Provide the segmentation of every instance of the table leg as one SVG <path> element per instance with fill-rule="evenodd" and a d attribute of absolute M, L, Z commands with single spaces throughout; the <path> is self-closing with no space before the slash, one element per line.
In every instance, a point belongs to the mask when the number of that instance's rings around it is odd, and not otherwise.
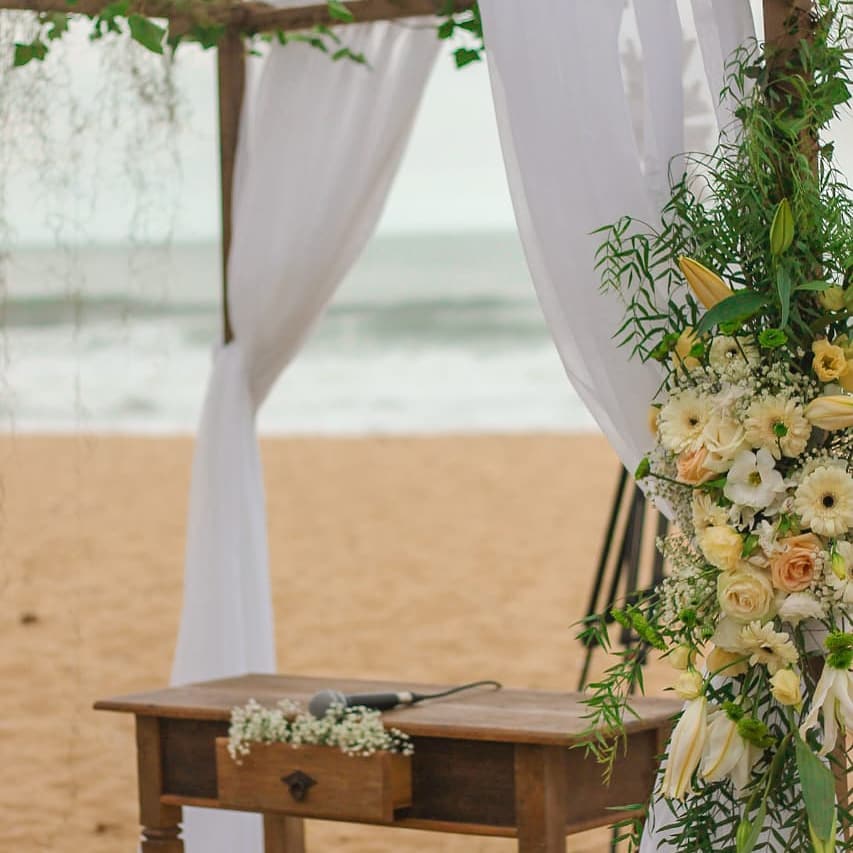
<path fill-rule="evenodd" d="M 565 853 L 568 792 L 568 776 L 565 749 L 560 747 L 547 747 L 531 745 L 516 745 L 514 763 L 515 801 L 519 853 Z"/>
<path fill-rule="evenodd" d="M 184 846 L 180 837 L 181 829 L 182 811 L 180 807 L 163 805 L 160 801 L 162 793 L 162 755 L 159 718 L 137 716 L 136 721 L 140 822 L 142 826 L 141 853 L 184 853 Z"/>
<path fill-rule="evenodd" d="M 305 849 L 304 830 L 304 821 L 300 818 L 274 814 L 264 814 L 264 838 L 265 842 L 264 853 L 304 853 Z"/>

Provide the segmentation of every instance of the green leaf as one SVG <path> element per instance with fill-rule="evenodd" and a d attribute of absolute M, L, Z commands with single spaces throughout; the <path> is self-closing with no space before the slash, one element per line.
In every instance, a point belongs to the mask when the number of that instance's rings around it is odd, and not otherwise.
<path fill-rule="evenodd" d="M 16 67 L 24 66 L 34 59 L 32 47 L 30 44 L 16 43 L 15 45 L 13 65 Z"/>
<path fill-rule="evenodd" d="M 455 30 L 456 25 L 454 20 L 452 18 L 443 22 L 438 28 L 438 38 L 442 40 L 451 38 Z"/>
<path fill-rule="evenodd" d="M 754 820 L 750 822 L 745 815 L 738 827 L 736 838 L 736 853 L 752 853 L 757 843 L 766 818 L 766 802 L 762 801 Z"/>
<path fill-rule="evenodd" d="M 137 42 L 150 51 L 159 54 L 163 54 L 163 41 L 167 31 L 152 20 L 136 14 L 128 16 L 128 24 L 130 29 L 131 37 Z"/>
<path fill-rule="evenodd" d="M 476 49 L 460 48 L 454 52 L 454 57 L 457 68 L 462 68 L 471 63 L 480 61 L 481 59 L 480 51 Z"/>
<path fill-rule="evenodd" d="M 798 285 L 794 289 L 795 292 L 822 292 L 833 286 L 830 282 L 819 280 L 814 280 Z"/>
<path fill-rule="evenodd" d="M 832 838 L 835 818 L 835 803 L 834 780 L 831 770 L 797 734 L 795 743 L 796 761 L 801 783 L 802 794 L 809 820 L 814 833 L 823 843 Z"/>
<path fill-rule="evenodd" d="M 646 457 L 643 457 L 636 469 L 634 475 L 635 480 L 639 481 L 645 478 L 650 474 L 651 468 L 650 460 Z"/>
<path fill-rule="evenodd" d="M 706 312 L 700 321 L 696 329 L 696 335 L 702 335 L 721 323 L 732 322 L 741 322 L 749 318 L 769 302 L 768 297 L 755 291 L 749 290 L 741 290 L 723 300 Z"/>
<path fill-rule="evenodd" d="M 742 549 L 742 557 L 745 559 L 749 558 L 756 549 L 758 545 L 759 539 L 757 535 L 753 533 L 749 533 L 744 539 Z"/>
<path fill-rule="evenodd" d="M 781 314 L 780 327 L 784 328 L 788 323 L 790 312 L 790 305 L 792 290 L 792 283 L 789 273 L 784 269 L 780 268 L 777 273 L 777 291 Z"/>
<path fill-rule="evenodd" d="M 787 335 L 782 329 L 769 328 L 762 329 L 758 336 L 759 345 L 770 350 L 776 348 L 786 345 L 788 339 Z"/>
<path fill-rule="evenodd" d="M 793 241 L 794 231 L 794 222 L 789 200 L 785 197 L 777 206 L 770 229 L 770 248 L 773 255 L 778 256 L 785 252 L 790 246 Z"/>
<path fill-rule="evenodd" d="M 339 0 L 328 0 L 327 7 L 329 15 L 332 19 L 348 23 L 354 22 L 355 18 L 352 12 Z"/>

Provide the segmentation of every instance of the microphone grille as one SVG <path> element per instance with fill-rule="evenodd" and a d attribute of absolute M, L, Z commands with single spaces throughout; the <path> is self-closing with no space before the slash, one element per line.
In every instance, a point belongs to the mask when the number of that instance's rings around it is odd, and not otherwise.
<path fill-rule="evenodd" d="M 313 696 L 308 705 L 308 710 L 314 717 L 319 719 L 324 717 L 329 708 L 333 705 L 338 705 L 346 707 L 347 701 L 345 694 L 338 691 L 328 689 L 319 692 Z"/>

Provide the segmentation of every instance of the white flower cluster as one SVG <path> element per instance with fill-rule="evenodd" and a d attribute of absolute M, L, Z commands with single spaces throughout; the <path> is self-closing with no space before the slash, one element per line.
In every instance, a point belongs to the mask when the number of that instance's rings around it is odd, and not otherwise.
<path fill-rule="evenodd" d="M 249 754 L 253 743 L 288 743 L 295 747 L 306 745 L 320 745 L 338 748 L 347 755 L 367 757 L 381 751 L 413 755 L 413 746 L 408 736 L 395 728 L 385 729 L 380 712 L 363 707 L 345 707 L 333 704 L 322 718 L 316 718 L 291 700 L 282 700 L 273 708 L 264 707 L 251 698 L 245 706 L 232 708 L 228 749 L 231 758 L 238 763 Z"/>

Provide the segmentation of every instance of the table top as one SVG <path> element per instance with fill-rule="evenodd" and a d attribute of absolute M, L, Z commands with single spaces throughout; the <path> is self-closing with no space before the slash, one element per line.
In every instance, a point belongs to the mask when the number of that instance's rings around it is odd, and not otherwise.
<path fill-rule="evenodd" d="M 581 694 L 512 689 L 480 688 L 454 696 L 425 701 L 416 705 L 384 713 L 385 723 L 413 736 L 550 745 L 566 745 L 577 741 L 589 724 L 583 717 L 589 711 L 581 702 Z M 408 691 L 424 693 L 438 692 L 452 686 L 352 679 L 252 674 L 237 677 L 168 688 L 97 701 L 94 709 L 132 713 L 137 715 L 196 720 L 229 721 L 232 707 L 244 705 L 251 697 L 266 706 L 274 706 L 277 701 L 286 698 L 296 701 L 305 707 L 312 696 L 321 690 L 334 689 L 346 693 L 392 692 Z M 666 699 L 637 697 L 630 702 L 639 717 L 626 720 L 626 729 L 631 732 L 662 728 L 681 707 L 681 703 Z"/>

